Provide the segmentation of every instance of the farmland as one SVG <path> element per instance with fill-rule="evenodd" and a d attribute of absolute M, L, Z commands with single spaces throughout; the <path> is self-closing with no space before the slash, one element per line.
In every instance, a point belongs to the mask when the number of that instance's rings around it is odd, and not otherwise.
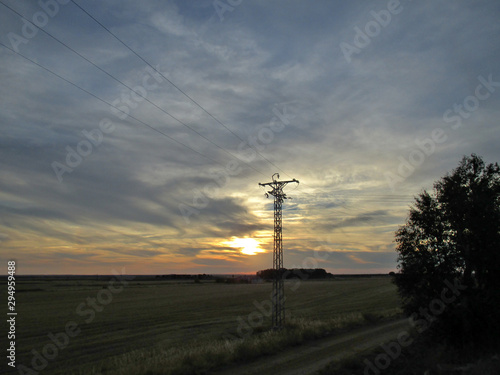
<path fill-rule="evenodd" d="M 178 373 L 190 371 L 186 363 L 207 360 L 203 353 L 221 354 L 209 363 L 196 365 L 209 367 L 236 359 L 244 361 L 276 350 L 271 345 L 296 345 L 309 338 L 319 337 L 325 333 L 375 320 L 379 317 L 396 316 L 399 312 L 399 301 L 396 290 L 389 277 L 346 278 L 321 281 L 289 281 L 285 282 L 288 331 L 287 338 L 266 336 L 265 332 L 269 327 L 269 319 L 264 316 L 270 304 L 271 284 L 226 284 L 204 281 L 200 283 L 136 279 L 110 285 L 109 280 L 30 278 L 17 283 L 17 328 L 16 337 L 17 363 L 33 369 L 32 362 L 37 353 L 42 353 L 35 364 L 44 365 L 43 374 L 112 374 L 169 373 L 168 369 L 178 366 Z M 55 353 L 50 351 L 51 341 L 49 334 L 59 339 L 60 348 Z M 66 336 L 60 332 L 68 332 L 68 340 L 62 340 Z"/>

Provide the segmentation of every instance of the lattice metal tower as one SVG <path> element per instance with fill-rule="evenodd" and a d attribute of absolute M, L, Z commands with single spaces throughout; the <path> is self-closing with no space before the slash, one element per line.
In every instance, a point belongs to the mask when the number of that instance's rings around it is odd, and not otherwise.
<path fill-rule="evenodd" d="M 275 274 L 273 280 L 273 292 L 272 297 L 273 301 L 272 316 L 272 325 L 274 329 L 281 329 L 285 321 L 284 289 L 283 272 L 283 253 L 282 230 L 282 208 L 283 200 L 287 198 L 282 189 L 289 183 L 295 182 L 299 184 L 299 181 L 295 179 L 284 181 L 278 181 L 279 175 L 280 174 L 276 173 L 272 177 L 272 182 L 264 183 L 259 183 L 260 186 L 270 186 L 272 190 L 266 193 L 266 198 L 270 195 L 274 196 L 274 236 L 273 259 L 273 269 Z"/>

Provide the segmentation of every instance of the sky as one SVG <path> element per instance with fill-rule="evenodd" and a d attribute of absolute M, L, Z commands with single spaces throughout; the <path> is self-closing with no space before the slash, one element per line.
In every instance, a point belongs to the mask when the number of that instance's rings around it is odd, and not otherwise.
<path fill-rule="evenodd" d="M 284 267 L 323 268 L 332 273 L 384 273 L 396 270 L 397 258 L 393 233 L 404 223 L 415 196 L 456 167 L 463 156 L 477 153 L 488 163 L 500 161 L 499 135 L 500 93 L 500 3 L 496 1 L 354 1 L 244 0 L 142 1 L 120 0 L 0 1 L 0 262 L 16 259 L 18 274 L 109 274 L 123 270 L 129 274 L 205 273 L 210 274 L 252 273 L 272 266 L 273 234 L 273 196 L 264 196 L 270 189 L 257 185 L 275 180 L 299 180 L 286 185 L 283 209 Z"/>

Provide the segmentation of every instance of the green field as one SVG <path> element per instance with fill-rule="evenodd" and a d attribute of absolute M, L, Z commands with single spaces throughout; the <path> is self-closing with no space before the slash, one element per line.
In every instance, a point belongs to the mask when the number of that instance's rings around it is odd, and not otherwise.
<path fill-rule="evenodd" d="M 178 365 L 178 373 L 189 372 L 189 362 L 199 361 L 220 351 L 220 357 L 213 359 L 218 364 L 234 359 L 245 360 L 246 355 L 251 356 L 250 345 L 261 348 L 259 336 L 265 335 L 270 323 L 259 311 L 258 305 L 264 313 L 270 304 L 271 284 L 232 284 L 131 280 L 121 291 L 117 282 L 111 294 L 108 281 L 78 280 L 51 280 L 35 279 L 18 282 L 16 296 L 17 318 L 16 337 L 17 363 L 32 368 L 33 350 L 55 358 L 48 360 L 42 374 L 141 374 L 155 374 L 164 373 Z M 399 298 L 389 277 L 341 278 L 322 281 L 289 281 L 285 282 L 287 320 L 289 326 L 286 340 L 281 336 L 274 339 L 267 337 L 261 340 L 293 344 L 349 325 L 358 324 L 399 313 Z M 48 335 L 64 332 L 68 322 L 73 322 L 69 332 L 74 334 L 67 344 L 59 335 L 61 347 L 55 355 Z M 92 304 L 89 299 L 99 298 L 101 303 Z M 199 363 L 197 367 L 210 366 L 214 363 Z M 292 338 L 300 332 L 301 339 Z M 272 348 L 260 349 L 272 353 Z M 4 291 L 1 298 L 7 299 Z"/>

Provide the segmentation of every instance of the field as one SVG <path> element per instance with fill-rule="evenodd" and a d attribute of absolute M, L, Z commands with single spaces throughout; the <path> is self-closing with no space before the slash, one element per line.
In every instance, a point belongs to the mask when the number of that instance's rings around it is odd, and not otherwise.
<path fill-rule="evenodd" d="M 134 374 L 187 373 L 237 360 L 242 361 L 264 354 L 273 353 L 281 345 L 297 345 L 307 339 L 315 338 L 345 328 L 373 321 L 380 317 L 396 316 L 399 312 L 399 301 L 396 290 L 389 277 L 346 278 L 321 281 L 286 281 L 287 330 L 277 333 L 266 333 L 270 323 L 265 315 L 270 305 L 271 284 L 223 284 L 205 281 L 200 283 L 147 280 L 124 280 L 124 286 L 118 282 L 110 285 L 109 280 L 69 279 L 31 279 L 18 282 L 16 297 L 17 316 L 16 335 L 17 365 L 22 364 L 31 369 L 41 369 L 43 374 Z"/>

